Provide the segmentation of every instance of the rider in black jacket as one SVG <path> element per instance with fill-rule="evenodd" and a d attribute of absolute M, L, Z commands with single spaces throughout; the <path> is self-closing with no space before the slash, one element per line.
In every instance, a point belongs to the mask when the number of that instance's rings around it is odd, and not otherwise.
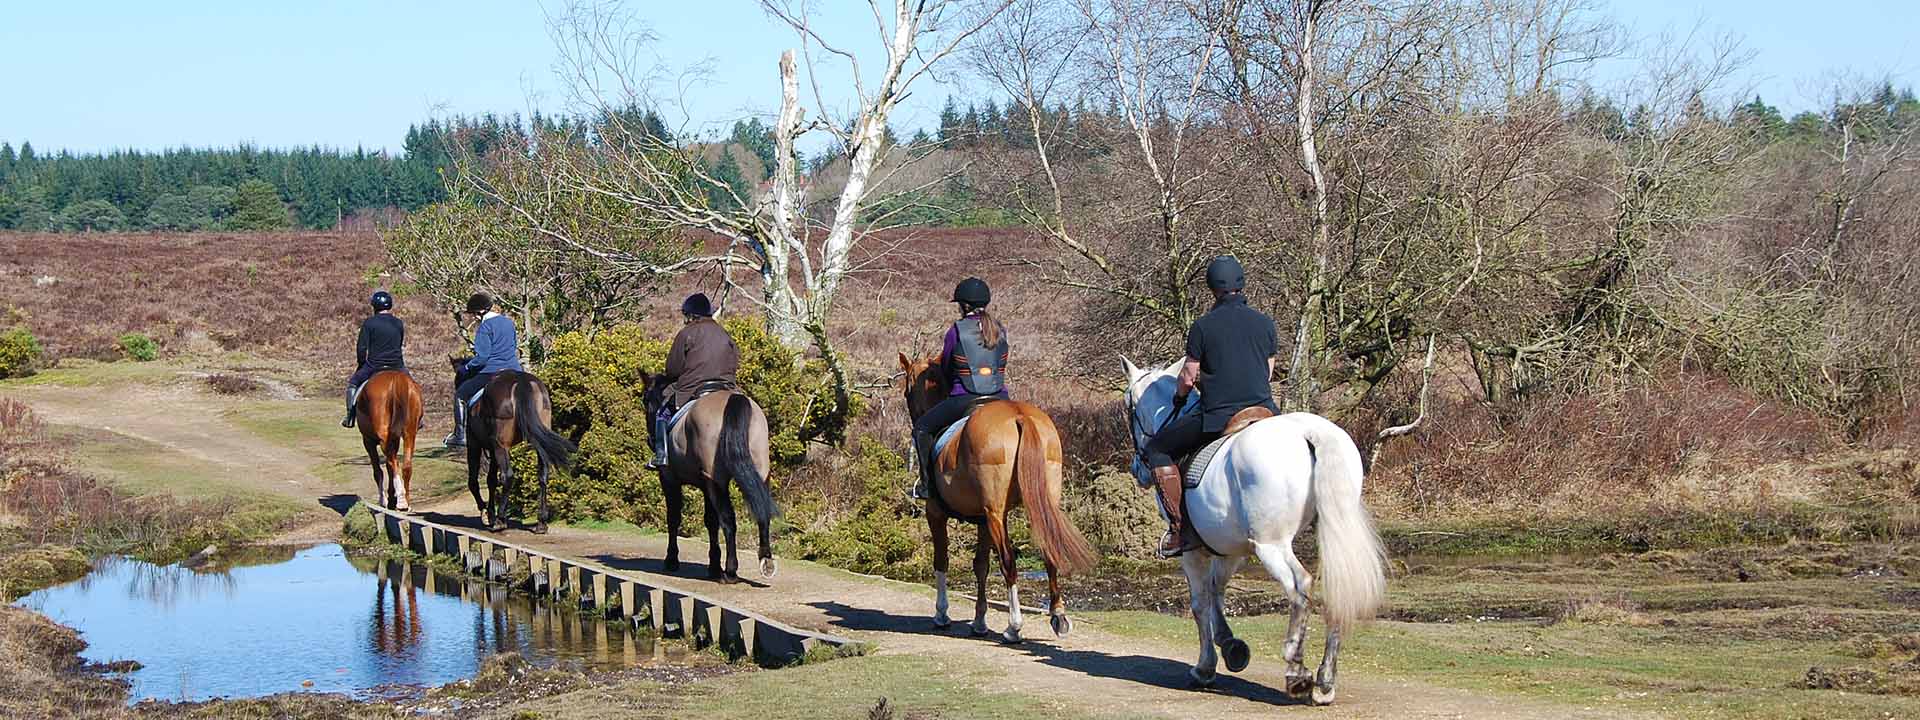
<path fill-rule="evenodd" d="M 350 428 L 354 426 L 356 413 L 355 402 L 356 390 L 376 373 L 385 370 L 406 370 L 403 354 L 404 334 L 404 323 L 392 313 L 394 301 L 391 295 L 383 290 L 373 294 L 370 300 L 374 314 L 362 322 L 356 345 L 357 370 L 347 382 L 347 415 L 341 426 Z"/>

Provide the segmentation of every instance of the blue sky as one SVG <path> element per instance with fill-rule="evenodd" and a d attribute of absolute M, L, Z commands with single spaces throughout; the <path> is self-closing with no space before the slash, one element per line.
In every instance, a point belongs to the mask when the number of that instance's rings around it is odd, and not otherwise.
<path fill-rule="evenodd" d="M 339 0 L 335 2 L 22 0 L 0 11 L 0 140 L 81 151 L 254 143 L 268 147 L 304 144 L 398 148 L 408 124 L 438 114 L 565 109 L 544 9 L 533 0 Z M 1789 112 L 1818 106 L 1821 81 L 1838 71 L 1910 80 L 1920 71 L 1914 28 L 1920 26 L 1920 2 L 1832 0 L 1815 4 L 1785 0 L 1601 0 L 1615 17 L 1643 36 L 1696 23 L 1738 35 L 1756 56 L 1739 81 Z M 629 3 L 660 36 L 655 51 L 673 66 L 711 63 L 704 81 L 688 88 L 686 128 L 704 131 L 746 114 L 770 111 L 777 100 L 778 50 L 794 45 L 792 33 L 765 16 L 753 0 L 639 0 Z M 877 50 L 871 15 L 859 0 L 823 0 L 822 31 L 872 52 Z M 965 94 L 955 86 L 921 86 L 894 124 L 905 130 L 930 125 L 947 93 Z M 563 0 L 547 0 L 546 7 L 558 11 Z"/>

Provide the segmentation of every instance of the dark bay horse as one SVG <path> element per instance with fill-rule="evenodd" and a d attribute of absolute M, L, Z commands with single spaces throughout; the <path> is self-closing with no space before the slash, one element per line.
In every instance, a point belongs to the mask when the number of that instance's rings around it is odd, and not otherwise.
<path fill-rule="evenodd" d="M 777 512 L 768 481 L 770 469 L 769 428 L 764 411 L 746 395 L 730 390 L 718 390 L 695 398 L 682 421 L 670 431 L 668 465 L 660 473 L 665 498 L 669 538 L 664 565 L 668 571 L 678 570 L 678 539 L 684 505 L 684 488 L 691 486 L 701 491 L 709 543 L 709 577 L 723 583 L 738 582 L 737 521 L 729 486 L 737 484 L 758 527 L 760 561 L 763 577 L 771 578 L 778 572 L 771 541 L 771 520 Z M 658 412 L 664 391 L 656 377 L 642 372 L 643 394 L 649 418 Z M 725 541 L 725 565 L 721 557 L 721 534 Z"/>
<path fill-rule="evenodd" d="M 948 548 L 947 521 L 951 517 L 983 526 L 985 538 L 977 544 L 973 566 L 977 584 L 973 633 L 986 634 L 986 579 L 989 568 L 989 547 L 999 555 L 1010 610 L 1010 623 L 1002 639 L 1018 643 L 1022 624 L 1015 550 L 1008 536 L 1006 517 L 1013 508 L 1024 506 L 1048 574 L 1051 626 L 1058 637 L 1070 634 L 1071 626 L 1057 578 L 1094 567 L 1098 559 L 1092 548 L 1061 510 L 1063 459 L 1061 439 L 1049 416 L 1031 403 L 994 399 L 976 407 L 966 425 L 936 458 L 936 481 L 930 486 L 926 512 L 935 549 L 934 564 L 936 582 L 935 625 L 949 626 L 947 590 Z M 946 396 L 951 385 L 936 357 L 915 361 L 901 353 L 899 360 L 909 416 L 917 418 Z"/>
<path fill-rule="evenodd" d="M 423 395 L 420 385 L 404 370 L 388 370 L 376 373 L 363 385 L 356 399 L 356 421 L 373 471 L 377 501 L 389 508 L 402 511 L 410 510 L 411 481 L 416 435 L 423 412 Z"/>
<path fill-rule="evenodd" d="M 551 402 L 547 387 L 531 373 L 508 370 L 494 376 L 469 414 L 468 429 L 468 460 L 469 488 L 490 531 L 505 530 L 505 498 L 511 494 L 516 480 L 510 456 L 511 447 L 521 442 L 528 442 L 534 448 L 538 461 L 539 504 L 535 534 L 544 534 L 551 516 L 547 495 L 550 466 L 566 467 L 575 449 L 574 444 L 551 429 Z M 487 453 L 488 499 L 481 498 L 478 480 L 480 459 L 483 452 Z"/>

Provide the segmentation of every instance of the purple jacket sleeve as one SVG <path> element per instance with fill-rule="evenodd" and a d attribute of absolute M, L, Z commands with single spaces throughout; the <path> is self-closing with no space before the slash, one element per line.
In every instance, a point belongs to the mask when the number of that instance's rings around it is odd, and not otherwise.
<path fill-rule="evenodd" d="M 952 364 L 950 360 L 956 351 L 958 344 L 958 334 L 957 323 L 949 326 L 944 337 L 944 342 L 941 356 L 941 360 L 943 367 L 951 368 Z"/>

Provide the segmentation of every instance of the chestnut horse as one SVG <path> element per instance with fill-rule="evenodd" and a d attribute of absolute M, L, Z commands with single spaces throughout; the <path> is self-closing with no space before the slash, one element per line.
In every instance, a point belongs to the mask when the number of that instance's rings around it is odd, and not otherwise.
<path fill-rule="evenodd" d="M 694 399 L 683 420 L 670 430 L 668 464 L 660 473 L 666 504 L 668 540 L 664 566 L 669 572 L 679 569 L 678 541 L 687 485 L 701 490 L 709 548 L 708 577 L 724 584 L 738 582 L 737 521 L 730 487 L 737 484 L 758 529 L 760 569 L 764 578 L 772 578 L 777 572 L 771 537 L 772 517 L 778 513 L 769 485 L 770 459 L 770 432 L 764 411 L 750 397 L 733 390 L 715 390 Z M 663 401 L 664 387 L 658 377 L 642 371 L 643 398 L 648 418 L 654 417 Z M 723 537 L 725 546 L 724 566 L 721 557 Z"/>
<path fill-rule="evenodd" d="M 537 456 L 538 512 L 534 534 L 545 534 L 551 516 L 547 495 L 550 466 L 568 466 L 575 445 L 551 429 L 551 402 L 547 388 L 535 375 L 519 371 L 507 370 L 498 373 L 491 379 L 468 416 L 468 460 L 469 488 L 490 531 L 505 530 L 505 498 L 512 494 L 516 479 L 510 455 L 511 448 L 522 441 L 531 444 Z M 478 481 L 481 452 L 486 452 L 488 461 L 488 500 L 481 499 Z"/>
<path fill-rule="evenodd" d="M 1049 416 L 1032 404 L 1008 400 L 990 400 L 975 408 L 965 426 L 936 458 L 936 478 L 929 488 L 926 510 L 935 552 L 933 561 L 936 581 L 935 626 L 949 626 L 947 589 L 948 549 L 947 521 L 951 517 L 986 527 L 975 553 L 976 601 L 972 632 L 986 634 L 986 579 L 989 568 L 989 547 L 999 555 L 1011 620 L 1002 637 L 1007 642 L 1019 642 L 1022 623 L 1015 552 L 1005 522 L 1010 509 L 1024 506 L 1048 575 L 1051 626 L 1057 636 L 1064 637 L 1072 630 L 1057 578 L 1091 568 L 1098 561 L 1093 549 L 1061 510 L 1063 459 L 1061 439 Z M 946 397 L 950 384 L 936 357 L 915 361 L 900 353 L 901 376 L 910 417 L 917 418 Z"/>
<path fill-rule="evenodd" d="M 423 395 L 420 385 L 404 370 L 386 370 L 374 374 L 361 388 L 355 402 L 356 420 L 373 471 L 377 501 L 389 508 L 402 511 L 410 510 L 411 479 L 417 430 L 423 414 Z"/>

